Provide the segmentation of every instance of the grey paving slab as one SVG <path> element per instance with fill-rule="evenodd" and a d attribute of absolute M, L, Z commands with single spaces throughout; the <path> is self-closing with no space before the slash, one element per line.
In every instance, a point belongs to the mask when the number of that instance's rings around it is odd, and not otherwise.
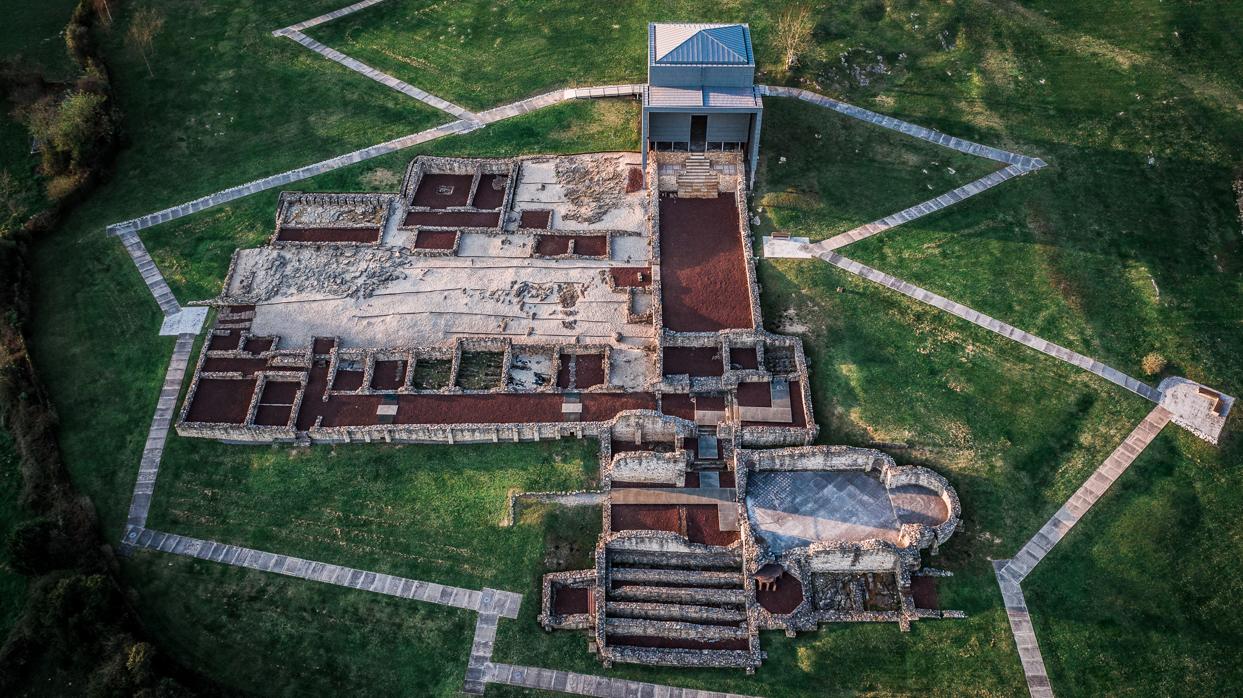
<path fill-rule="evenodd" d="M 1072 496 L 1068 501 L 1019 551 L 1010 563 L 1009 575 L 1020 583 L 1031 571 L 1071 529 L 1078 520 L 1103 495 L 1155 438 L 1172 417 L 1171 413 L 1162 406 L 1157 406 L 1143 419 Z"/>
<path fill-rule="evenodd" d="M 986 329 L 1048 355 L 1082 368 L 1111 382 L 1154 402 L 1160 402 L 1160 392 L 1150 386 L 1092 359 L 1037 337 L 996 319 L 913 285 L 884 273 L 844 257 L 832 251 L 818 252 L 817 257 L 837 267 L 872 281 L 882 284 L 918 301 L 931 305 Z"/>
<path fill-rule="evenodd" d="M 134 229 L 126 228 L 119 236 L 125 248 L 138 270 L 149 290 L 166 316 L 178 315 L 182 310 L 172 293 L 165 280 Z"/>
<path fill-rule="evenodd" d="M 487 675 L 488 682 L 556 692 L 596 696 L 680 696 L 684 698 L 749 698 L 738 694 L 674 687 L 643 682 L 532 667 L 494 663 Z"/>
<path fill-rule="evenodd" d="M 1025 676 L 1031 698 L 1054 698 L 1051 686 L 1022 592 L 1019 583 L 1011 578 L 1006 570 L 1010 561 L 1000 560 L 994 562 L 994 571 L 1005 602 L 1007 615 Z"/>

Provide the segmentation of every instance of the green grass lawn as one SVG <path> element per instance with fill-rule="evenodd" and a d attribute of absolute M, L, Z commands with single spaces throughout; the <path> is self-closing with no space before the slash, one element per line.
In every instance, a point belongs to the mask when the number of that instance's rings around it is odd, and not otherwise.
<path fill-rule="evenodd" d="M 1048 160 L 1051 167 L 842 252 L 1137 375 L 1141 356 L 1161 351 L 1174 371 L 1236 393 L 1243 389 L 1240 223 L 1230 186 L 1241 165 L 1240 12 L 1224 4 L 976 0 L 850 0 L 827 7 L 799 81 L 894 116 Z M 988 560 L 1011 556 L 1150 408 L 1141 398 L 820 262 L 760 263 L 766 326 L 803 336 L 812 367 L 812 395 L 824 443 L 901 443 L 894 457 L 945 473 L 963 499 L 963 527 L 930 563 L 956 573 L 939 586 L 943 606 L 968 611 L 967 621 L 917 622 L 909 635 L 887 625 L 838 625 L 795 639 L 765 634 L 769 659 L 757 674 L 617 668 L 615 675 L 766 695 L 1017 695 L 1023 680 Z M 107 40 L 128 138 L 113 178 L 35 249 L 34 358 L 59 411 L 61 447 L 77 484 L 97 504 L 108 540 L 118 536 L 173 339 L 155 337 L 159 312 L 120 246 L 102 235 L 103 225 L 448 120 L 442 115 L 268 32 L 345 3 L 229 2 L 179 4 L 156 46 L 153 77 L 124 46 L 122 17 Z M 536 584 L 545 567 L 580 567 L 599 524 L 592 511 L 532 510 L 515 529 L 497 528 L 506 490 L 576 484 L 592 474 L 592 444 L 450 448 L 244 448 L 173 439 L 156 490 L 153 527 L 442 582 L 524 591 L 523 618 L 502 623 L 495 656 L 499 660 L 601 672 L 580 634 L 538 631 Z M 1062 695 L 1236 694 L 1243 684 L 1233 660 L 1243 643 L 1238 605 L 1243 456 L 1235 417 L 1217 450 L 1171 427 L 1029 579 L 1026 592 L 1055 689 Z M 469 614 L 167 556 L 140 553 L 124 565 L 147 625 L 167 652 L 227 685 L 261 693 L 449 694 L 460 686 L 473 620 Z M 599 10 L 584 3 L 419 4 L 391 1 L 312 31 L 318 39 L 447 99 L 478 109 L 563 85 L 642 80 L 644 23 L 650 19 L 749 19 L 767 81 L 777 82 L 767 9 L 651 2 Z M 756 203 L 764 208 L 761 230 L 824 237 L 939 194 L 994 167 L 801 104 L 769 99 Z M 573 102 L 298 183 L 299 190 L 393 191 L 408 159 L 419 153 L 483 155 L 635 148 L 637 115 L 634 104 Z M 266 192 L 142 233 L 181 301 L 215 296 L 233 248 L 261 243 L 272 230 L 276 192 Z"/>

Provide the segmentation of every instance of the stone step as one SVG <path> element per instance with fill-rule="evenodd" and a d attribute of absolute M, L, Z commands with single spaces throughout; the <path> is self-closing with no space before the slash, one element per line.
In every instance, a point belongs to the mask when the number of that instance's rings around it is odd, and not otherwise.
<path fill-rule="evenodd" d="M 741 569 L 741 558 L 737 554 L 726 552 L 710 552 L 691 554 L 683 554 L 673 557 L 666 553 L 658 551 L 636 550 L 608 550 L 610 564 L 614 566 L 641 565 L 664 569 Z"/>
<path fill-rule="evenodd" d="M 612 589 L 606 594 L 609 600 L 721 606 L 732 605 L 740 606 L 745 603 L 745 591 L 740 589 L 731 589 L 684 587 L 630 586 Z"/>
<path fill-rule="evenodd" d="M 747 639 L 748 632 L 747 628 L 716 625 L 708 625 L 685 622 L 610 617 L 605 620 L 606 633 L 630 636 L 710 641 Z"/>
<path fill-rule="evenodd" d="M 611 601 L 606 603 L 606 616 L 613 617 L 694 622 L 743 622 L 747 619 L 744 611 L 717 607 L 682 604 L 671 604 L 648 602 L 635 602 Z"/>
<path fill-rule="evenodd" d="M 667 666 L 736 668 L 755 668 L 759 666 L 764 654 L 738 650 L 695 650 L 635 647 L 622 645 L 610 645 L 610 660 L 618 662 Z"/>
<path fill-rule="evenodd" d="M 740 571 L 716 571 L 677 569 L 651 569 L 612 567 L 609 572 L 610 579 L 614 581 L 639 582 L 653 584 L 716 587 L 742 587 L 744 581 Z"/>

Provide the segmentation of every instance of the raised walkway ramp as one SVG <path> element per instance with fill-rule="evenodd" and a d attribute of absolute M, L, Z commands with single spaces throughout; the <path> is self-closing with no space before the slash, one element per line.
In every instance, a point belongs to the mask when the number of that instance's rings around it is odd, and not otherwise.
<path fill-rule="evenodd" d="M 163 452 L 176 407 L 176 403 L 188 364 L 196 333 L 178 335 L 140 461 L 140 466 L 133 491 L 126 526 L 145 527 Z"/>
<path fill-rule="evenodd" d="M 487 682 L 547 691 L 608 698 L 749 698 L 736 694 L 676 687 L 549 669 L 498 663 L 490 663 L 486 672 Z"/>

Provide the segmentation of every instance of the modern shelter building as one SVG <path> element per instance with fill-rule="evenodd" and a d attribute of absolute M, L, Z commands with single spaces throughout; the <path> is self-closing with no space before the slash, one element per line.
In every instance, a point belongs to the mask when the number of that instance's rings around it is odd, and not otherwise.
<path fill-rule="evenodd" d="M 648 83 L 643 95 L 642 134 L 646 146 L 643 154 L 645 166 L 649 149 L 694 152 L 719 151 L 742 151 L 749 168 L 748 184 L 753 182 L 757 159 L 763 105 L 754 83 L 755 63 L 749 27 L 745 24 L 672 24 L 650 23 Z"/>

